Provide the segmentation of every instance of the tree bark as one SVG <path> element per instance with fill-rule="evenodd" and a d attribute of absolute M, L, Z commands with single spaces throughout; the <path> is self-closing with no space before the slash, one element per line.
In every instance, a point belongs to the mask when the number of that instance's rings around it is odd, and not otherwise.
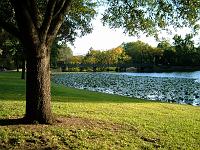
<path fill-rule="evenodd" d="M 28 122 L 33 123 L 35 122 L 47 124 L 52 124 L 53 122 L 53 116 L 51 111 L 51 107 L 50 80 L 50 66 L 49 68 L 50 62 L 50 55 L 46 46 L 39 46 L 38 50 L 36 51 L 40 53 L 36 55 L 35 55 L 29 52 L 27 56 L 27 67 L 26 88 L 26 113 L 25 117 Z"/>

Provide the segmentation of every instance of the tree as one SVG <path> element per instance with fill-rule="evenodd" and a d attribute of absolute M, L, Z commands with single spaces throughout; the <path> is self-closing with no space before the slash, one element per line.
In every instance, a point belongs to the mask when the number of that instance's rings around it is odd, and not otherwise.
<path fill-rule="evenodd" d="M 150 44 L 145 43 L 141 41 L 137 41 L 135 42 L 131 42 L 124 44 L 124 48 L 126 53 L 132 58 L 132 62 L 135 63 L 155 63 L 155 57 L 159 54 L 157 50 L 149 45 Z"/>
<path fill-rule="evenodd" d="M 1 48 L 0 52 L 1 50 L 0 58 L 0 62 L 1 66 L 0 67 L 3 68 L 12 68 L 13 64 L 14 65 L 11 51 L 10 50 L 6 45 L 7 42 L 10 38 L 9 34 L 2 29 L 0 29 L 0 50 Z"/>
<path fill-rule="evenodd" d="M 58 56 L 59 53 L 58 50 L 60 47 L 59 43 L 58 45 L 58 40 L 54 40 L 54 41 L 51 48 L 50 61 L 50 66 L 53 68 L 57 68 Z"/>
<path fill-rule="evenodd" d="M 22 65 L 20 65 L 22 61 L 22 57 L 24 57 L 23 53 L 23 49 L 22 46 L 17 39 L 10 38 L 12 39 L 7 39 L 4 44 L 5 50 L 5 51 L 9 51 L 12 58 L 17 69 L 17 72 L 19 72 L 19 67 Z"/>
<path fill-rule="evenodd" d="M 196 49 L 194 45 L 194 41 L 192 40 L 193 36 L 191 34 L 187 34 L 184 39 L 180 36 L 179 35 L 175 35 L 173 39 L 174 39 L 174 46 L 176 51 L 177 63 L 179 65 L 193 65 L 195 61 L 194 58 L 195 55 L 193 54 L 196 54 Z"/>
<path fill-rule="evenodd" d="M 56 68 L 57 68 L 57 64 L 59 60 L 60 61 L 64 63 L 69 63 L 70 59 L 73 55 L 71 48 L 66 45 L 68 44 L 63 43 L 59 44 L 59 41 L 55 40 L 53 43 L 51 50 L 50 60 L 51 66 L 51 67 Z"/>
<path fill-rule="evenodd" d="M 83 56 L 79 55 L 81 56 L 72 56 L 70 59 L 70 63 L 73 64 L 81 64 L 83 61 Z"/>
<path fill-rule="evenodd" d="M 137 43 L 135 42 L 124 43 L 124 49 L 126 54 L 131 57 L 132 63 L 140 63 L 141 58 L 139 57 L 141 57 L 140 54 L 138 46 L 137 48 L 137 44 L 138 42 L 140 47 L 140 42 L 138 41 Z"/>
<path fill-rule="evenodd" d="M 90 20 L 94 17 L 95 13 L 94 6 L 96 5 L 92 1 L 86 0 L 10 0 L 0 0 L 0 26 L 12 34 L 20 39 L 25 48 L 25 53 L 27 57 L 26 102 L 26 113 L 25 118 L 32 122 L 35 120 L 41 123 L 53 123 L 53 118 L 50 105 L 50 75 L 49 71 L 50 53 L 50 48 L 57 35 L 64 40 L 68 40 L 73 41 L 76 36 L 81 34 L 82 35 L 91 31 Z M 106 12 L 103 19 L 106 22 L 112 27 L 122 27 L 130 34 L 134 34 L 140 30 L 150 33 L 155 33 L 159 27 L 163 28 L 172 24 L 178 26 L 184 24 L 188 24 L 195 25 L 195 23 L 199 18 L 199 12 L 200 2 L 196 0 L 185 1 L 181 0 L 174 1 L 152 0 L 142 1 L 138 0 L 134 1 L 130 0 L 104 0 L 108 4 Z"/>
<path fill-rule="evenodd" d="M 63 40 L 73 41 L 76 36 L 80 36 L 85 34 L 91 32 L 91 27 L 90 22 L 96 13 L 94 9 L 96 4 L 87 0 L 73 0 L 75 1 L 67 0 L 43 0 L 39 1 L 33 0 L 0 0 L 0 27 L 2 27 L 7 31 L 18 38 L 19 38 L 25 48 L 25 53 L 27 57 L 27 67 L 26 90 L 26 110 L 25 119 L 30 122 L 36 121 L 40 123 L 52 123 L 54 119 L 52 113 L 50 103 L 51 99 L 50 88 L 50 49 L 54 39 L 58 36 Z"/>
<path fill-rule="evenodd" d="M 2 53 L 0 57 L 1 57 L 0 59 L 1 67 L 6 67 L 8 69 L 13 69 L 17 68 L 17 70 L 18 72 L 20 67 L 25 68 L 23 67 L 24 63 L 23 64 L 25 57 L 24 59 L 23 47 L 19 40 L 14 37 L 8 33 L 4 30 L 2 29 L 0 32 L 0 37 L 1 35 L 0 42 L 0 48 L 2 49 Z M 22 70 L 22 74 L 21 78 L 23 79 L 25 78 L 24 73 Z"/>
<path fill-rule="evenodd" d="M 108 64 L 117 64 L 120 56 L 123 52 L 123 48 L 119 46 L 120 47 L 117 47 L 107 51 L 109 57 L 108 60 Z"/>
<path fill-rule="evenodd" d="M 65 63 L 69 63 L 70 59 L 73 55 L 73 53 L 70 47 L 69 47 L 65 44 L 61 44 L 59 49 L 58 50 L 58 61 L 64 61 Z"/>
<path fill-rule="evenodd" d="M 176 61 L 175 62 L 176 58 L 176 52 L 174 48 L 168 41 L 164 40 L 160 42 L 157 46 L 157 48 L 161 49 L 163 51 L 163 55 L 162 59 L 161 64 L 168 65 L 174 65 Z"/>

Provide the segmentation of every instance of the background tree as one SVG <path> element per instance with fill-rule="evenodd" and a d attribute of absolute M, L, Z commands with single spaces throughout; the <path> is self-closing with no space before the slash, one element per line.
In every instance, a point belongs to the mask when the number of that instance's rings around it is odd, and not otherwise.
<path fill-rule="evenodd" d="M 123 48 L 119 46 L 120 47 L 117 47 L 107 51 L 109 54 L 109 60 L 108 58 L 109 62 L 107 63 L 112 64 L 117 64 L 119 59 L 119 58 L 123 52 Z"/>
<path fill-rule="evenodd" d="M 124 46 L 125 53 L 131 57 L 132 63 L 141 63 L 141 58 L 142 60 L 141 56 L 142 58 L 140 51 L 141 47 L 140 49 L 140 44 L 141 44 L 143 43 L 139 41 L 137 42 L 133 42 L 125 43 Z"/>
<path fill-rule="evenodd" d="M 60 47 L 59 43 L 58 45 L 58 40 L 57 39 L 55 40 L 54 41 L 51 48 L 50 61 L 50 66 L 53 68 L 57 68 L 58 64 L 58 57 L 59 51 L 58 50 Z"/>
<path fill-rule="evenodd" d="M 102 53 L 98 50 L 90 49 L 84 58 L 83 63 L 86 64 L 92 64 L 90 65 L 95 64 L 99 63 L 98 57 L 100 57 L 100 53 Z"/>
<path fill-rule="evenodd" d="M 187 34 L 184 39 L 180 36 L 179 35 L 175 35 L 173 39 L 174 39 L 174 46 L 176 51 L 177 63 L 179 65 L 194 65 L 195 61 L 195 57 L 194 57 L 196 54 L 196 49 L 194 45 L 194 41 L 192 40 L 193 36 L 189 34 Z"/>
<path fill-rule="evenodd" d="M 7 39 L 4 43 L 3 45 L 4 49 L 5 52 L 9 52 L 8 53 L 13 61 L 14 61 L 14 64 L 17 70 L 18 73 L 19 71 L 19 69 L 22 64 L 21 65 L 22 59 L 22 57 L 24 57 L 23 53 L 23 49 L 22 46 L 17 39 L 11 38 L 12 39 Z"/>
<path fill-rule="evenodd" d="M 132 60 L 132 63 L 136 63 L 143 64 L 147 63 L 150 64 L 155 64 L 155 61 L 157 57 L 160 57 L 158 56 L 162 54 L 160 53 L 159 49 L 156 49 L 152 47 L 148 44 L 141 41 L 137 41 L 135 42 L 131 42 L 124 44 L 124 49 L 126 53 L 126 54 L 130 56 Z"/>
<path fill-rule="evenodd" d="M 69 48 L 66 44 L 62 43 L 64 44 L 61 44 L 59 49 L 58 50 L 58 61 L 64 61 L 65 63 L 69 63 L 70 59 L 73 55 L 73 53 L 70 47 Z"/>
<path fill-rule="evenodd" d="M 1 36 L 0 43 L 0 47 L 2 50 L 2 55 L 1 53 L 0 59 L 1 67 L 4 68 L 2 67 L 9 69 L 17 69 L 18 72 L 20 67 L 21 69 L 22 67 L 22 74 L 21 78 L 24 79 L 25 79 L 25 72 L 24 67 L 25 63 L 25 57 L 23 51 L 23 47 L 19 40 L 14 37 L 2 29 L 0 32 L 0 38 Z"/>
<path fill-rule="evenodd" d="M 82 63 L 84 58 L 82 57 L 84 56 L 79 55 L 81 56 L 72 56 L 70 59 L 70 63 L 73 64 L 81 64 Z"/>
<path fill-rule="evenodd" d="M 160 64 L 167 65 L 175 65 L 176 61 L 176 52 L 174 48 L 168 41 L 164 40 L 160 42 L 157 46 L 157 48 L 159 48 L 162 52 L 163 50 L 163 56 L 162 56 Z"/>
<path fill-rule="evenodd" d="M 118 55 L 118 59 L 117 63 L 120 64 L 130 64 L 131 60 L 131 57 L 127 55 L 124 49 L 123 49 L 122 53 L 120 53 L 119 57 Z"/>
<path fill-rule="evenodd" d="M 10 66 L 13 66 L 12 59 L 12 55 L 9 50 L 10 49 L 5 49 L 7 48 L 5 42 L 6 44 L 7 39 L 8 41 L 10 37 L 8 33 L 4 30 L 0 28 L 0 47 L 1 51 L 0 60 L 1 68 L 10 68 Z"/>
<path fill-rule="evenodd" d="M 50 59 L 51 67 L 53 68 L 57 68 L 58 66 L 58 61 L 65 63 L 69 63 L 70 59 L 73 55 L 73 53 L 70 47 L 66 46 L 68 45 L 64 43 L 60 43 L 59 45 L 59 41 L 55 40 L 52 46 L 51 51 Z"/>

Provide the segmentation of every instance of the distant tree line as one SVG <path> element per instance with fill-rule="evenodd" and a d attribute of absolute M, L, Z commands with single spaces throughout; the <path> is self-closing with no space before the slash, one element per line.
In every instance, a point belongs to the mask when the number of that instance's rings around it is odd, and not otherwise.
<path fill-rule="evenodd" d="M 175 35 L 173 38 L 174 41 L 172 45 L 167 41 L 165 40 L 161 41 L 157 46 L 158 47 L 153 47 L 143 42 L 139 41 L 127 43 L 126 42 L 123 46 L 126 54 L 131 57 L 132 64 L 133 63 L 139 63 L 143 64 L 145 63 L 149 63 L 157 65 L 179 66 L 193 66 L 200 65 L 200 47 L 196 47 L 193 40 L 192 41 L 193 36 L 189 34 L 187 34 L 184 39 L 180 35 Z"/>
<path fill-rule="evenodd" d="M 73 56 L 73 52 L 69 46 L 63 42 L 60 42 L 58 38 L 53 42 L 51 53 L 51 68 L 59 68 L 61 64 L 87 64 L 93 66 L 96 64 L 105 64 L 108 66 L 96 67 L 94 71 L 113 71 L 121 68 L 117 68 L 118 63 L 122 65 L 131 64 L 149 64 L 157 66 L 196 66 L 200 65 L 200 48 L 194 44 L 193 37 L 191 34 L 187 34 L 184 39 L 179 35 L 174 35 L 172 44 L 166 40 L 160 41 L 157 47 L 153 47 L 148 44 L 141 41 L 132 42 L 124 43 L 117 47 L 106 51 L 98 50 L 91 48 L 85 56 Z M 0 58 L 1 68 L 4 67 L 8 69 L 16 68 L 17 69 L 22 68 L 25 60 L 25 57 L 23 53 L 23 48 L 19 41 L 11 36 L 5 32 L 1 31 L 0 54 Z M 94 68 L 90 67 L 86 67 L 82 68 L 78 67 L 74 67 L 70 68 L 66 68 L 63 70 L 70 71 L 93 71 Z"/>
<path fill-rule="evenodd" d="M 92 47 L 85 56 L 73 56 L 71 52 L 70 48 L 65 45 L 65 49 L 66 51 L 64 55 L 64 51 L 59 53 L 60 57 L 58 60 L 63 62 L 66 64 L 87 64 L 93 66 L 96 64 L 106 64 L 112 66 L 119 64 L 148 64 L 156 66 L 196 66 L 200 65 L 200 47 L 196 46 L 193 40 L 193 36 L 191 34 L 187 34 L 184 39 L 179 35 L 174 35 L 172 44 L 166 40 L 160 41 L 157 46 L 158 47 L 153 47 L 148 44 L 141 41 L 131 42 L 125 43 L 115 48 L 106 51 L 96 50 L 95 51 Z M 68 72 L 69 71 L 91 71 L 95 68 L 89 67 L 83 68 L 73 67 L 75 68 L 69 68 Z M 105 71 L 118 69 L 120 68 L 108 67 L 98 67 L 94 69 L 97 71 Z"/>
<path fill-rule="evenodd" d="M 94 50 L 92 47 L 85 56 L 73 56 L 67 55 L 69 56 L 64 58 L 68 58 L 63 61 L 60 58 L 59 60 L 60 62 L 64 62 L 66 64 L 82 64 L 87 66 L 85 67 L 78 67 L 68 68 L 68 71 L 93 71 L 94 67 L 94 66 L 99 65 L 102 67 L 95 67 L 95 71 L 107 71 L 114 70 L 117 68 L 111 66 L 117 66 L 117 64 L 122 64 L 129 63 L 131 58 L 127 55 L 121 45 L 118 47 L 108 50 L 104 51 L 98 50 Z M 109 66 L 110 64 L 110 68 Z M 104 66 L 105 65 L 107 66 Z"/>

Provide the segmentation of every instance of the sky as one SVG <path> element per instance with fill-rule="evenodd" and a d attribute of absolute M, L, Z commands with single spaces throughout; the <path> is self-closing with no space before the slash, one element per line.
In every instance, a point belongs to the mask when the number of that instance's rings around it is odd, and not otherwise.
<path fill-rule="evenodd" d="M 103 26 L 102 22 L 100 20 L 100 16 L 97 16 L 95 20 L 92 21 L 93 27 L 93 31 L 92 33 L 76 39 L 73 46 L 71 45 L 69 45 L 71 48 L 73 52 L 73 55 L 83 55 L 87 54 L 87 53 L 91 47 L 96 50 L 108 50 L 116 47 L 120 45 L 124 42 L 126 43 L 129 42 L 133 42 L 139 40 L 140 40 L 154 47 L 156 47 L 158 43 L 158 41 L 156 41 L 154 37 L 147 37 L 143 34 L 140 35 L 140 37 L 129 36 L 124 34 L 122 29 L 111 29 L 107 26 Z M 183 36 L 184 38 L 185 34 L 192 32 L 188 28 L 180 29 L 176 30 L 178 31 L 173 31 L 174 29 L 172 28 L 170 29 L 174 32 L 171 34 L 167 34 L 166 32 L 162 32 L 160 36 L 161 39 L 161 37 L 166 39 L 172 42 L 172 39 L 175 34 L 178 34 Z M 198 37 L 197 37 L 194 39 L 197 44 L 200 38 Z"/>

